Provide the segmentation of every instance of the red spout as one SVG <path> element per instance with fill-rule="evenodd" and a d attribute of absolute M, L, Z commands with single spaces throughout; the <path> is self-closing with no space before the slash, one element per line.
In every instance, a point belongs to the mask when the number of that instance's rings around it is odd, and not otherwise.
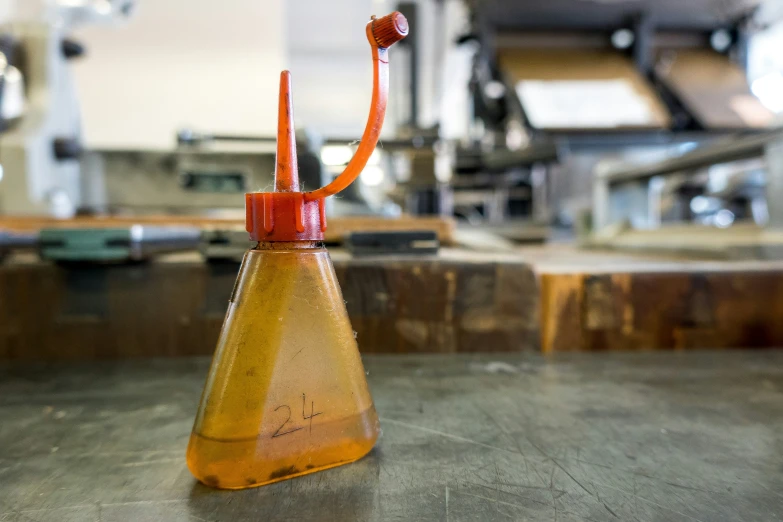
<path fill-rule="evenodd" d="M 299 192 L 299 183 L 292 99 L 290 71 L 285 70 L 281 73 L 280 80 L 276 161 L 275 180 L 275 192 Z"/>

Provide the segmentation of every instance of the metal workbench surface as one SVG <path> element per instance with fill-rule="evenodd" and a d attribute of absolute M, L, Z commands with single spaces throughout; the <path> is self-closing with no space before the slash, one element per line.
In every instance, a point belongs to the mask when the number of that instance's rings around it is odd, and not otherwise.
<path fill-rule="evenodd" d="M 185 468 L 184 453 L 209 361 L 204 358 L 76 365 L 0 367 L 0 521 L 93 521 L 398 520 L 511 520 L 770 521 L 783 519 L 783 351 L 619 354 L 578 354 L 548 359 L 537 356 L 374 356 L 364 360 L 384 433 L 372 453 L 357 463 L 259 488 L 240 491 L 216 491 L 197 483 Z"/>

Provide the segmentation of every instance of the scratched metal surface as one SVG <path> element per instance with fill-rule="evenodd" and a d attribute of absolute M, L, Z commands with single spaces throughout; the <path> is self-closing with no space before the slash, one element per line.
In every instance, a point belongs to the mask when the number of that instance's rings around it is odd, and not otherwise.
<path fill-rule="evenodd" d="M 45 367 L 0 366 L 0 521 L 97 521 L 394 520 L 510 520 L 771 521 L 783 518 L 783 352 L 659 353 L 646 354 L 584 354 L 547 360 L 536 356 L 395 356 L 367 358 L 369 379 L 383 425 L 383 436 L 373 453 L 355 464 L 260 488 L 233 492 L 215 491 L 196 483 L 185 468 L 183 455 L 208 362 L 203 359 Z"/>

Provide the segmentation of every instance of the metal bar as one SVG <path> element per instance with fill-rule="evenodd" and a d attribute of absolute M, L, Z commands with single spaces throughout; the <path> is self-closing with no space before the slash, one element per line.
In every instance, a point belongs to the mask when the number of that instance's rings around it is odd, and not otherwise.
<path fill-rule="evenodd" d="M 772 228 L 783 228 L 783 134 L 776 140 L 768 143 L 764 153 L 767 165 L 766 192 L 766 197 L 769 217 L 768 226 Z"/>
<path fill-rule="evenodd" d="M 648 77 L 652 70 L 652 47 L 655 28 L 652 14 L 648 12 L 642 11 L 635 18 L 633 26 L 635 34 L 635 42 L 633 48 L 633 58 L 637 69 L 643 76 Z"/>
<path fill-rule="evenodd" d="M 728 138 L 696 149 L 680 156 L 652 164 L 626 168 L 610 169 L 600 175 L 611 185 L 648 180 L 656 176 L 674 174 L 722 163 L 762 156 L 770 143 L 783 139 L 783 130 L 778 129 L 751 136 L 740 138 Z"/>
<path fill-rule="evenodd" d="M 551 219 L 550 198 L 549 190 L 550 184 L 547 165 L 543 163 L 537 163 L 531 166 L 531 181 L 532 191 L 531 195 L 532 215 L 534 222 L 539 223 L 549 223 Z"/>
<path fill-rule="evenodd" d="M 178 141 L 179 145 L 197 146 L 205 143 L 225 141 L 230 142 L 276 143 L 276 136 L 246 135 L 220 134 L 197 133 L 189 130 L 187 131 L 181 131 L 178 135 Z M 425 147 L 432 147 L 438 138 L 435 136 L 417 135 L 410 138 L 401 139 L 397 138 L 391 139 L 381 139 L 379 142 L 379 148 L 388 149 L 417 149 Z M 323 144 L 328 145 L 345 145 L 351 142 L 351 138 L 328 137 L 323 139 Z"/>
<path fill-rule="evenodd" d="M 609 185 L 603 176 L 597 171 L 593 182 L 593 203 L 592 230 L 595 231 L 601 230 L 610 224 L 609 210 L 610 194 Z"/>
<path fill-rule="evenodd" d="M 406 18 L 411 29 L 410 33 L 406 39 L 401 42 L 410 50 L 409 65 L 409 76 L 410 86 L 409 99 L 410 106 L 409 123 L 412 129 L 418 127 L 419 107 L 418 101 L 419 93 L 419 48 L 418 27 L 419 13 L 417 4 L 413 2 L 400 2 L 397 7 L 398 11 L 402 13 Z"/>

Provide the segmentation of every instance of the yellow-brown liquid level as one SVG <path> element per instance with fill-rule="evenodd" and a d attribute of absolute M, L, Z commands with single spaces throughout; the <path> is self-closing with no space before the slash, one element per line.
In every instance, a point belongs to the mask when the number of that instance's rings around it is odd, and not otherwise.
<path fill-rule="evenodd" d="M 347 463 L 359 459 L 371 450 L 380 432 L 378 419 L 370 396 L 356 342 L 330 260 L 325 249 L 268 243 L 247 253 L 238 277 L 196 418 L 187 453 L 188 467 L 197 479 L 210 486 L 228 489 L 253 487 Z"/>

